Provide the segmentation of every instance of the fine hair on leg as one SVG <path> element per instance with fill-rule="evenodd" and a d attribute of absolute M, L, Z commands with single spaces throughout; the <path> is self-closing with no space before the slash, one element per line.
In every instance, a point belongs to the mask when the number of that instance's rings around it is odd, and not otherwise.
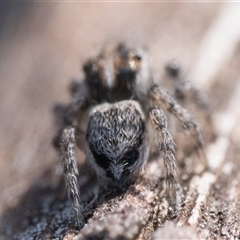
<path fill-rule="evenodd" d="M 175 211 L 176 210 L 180 207 L 179 206 L 181 199 L 181 195 L 179 187 L 177 181 L 177 166 L 175 154 L 175 144 L 169 131 L 168 132 L 167 123 L 167 119 L 162 110 L 156 107 L 153 107 L 150 111 L 150 119 L 156 130 L 157 139 L 159 144 L 160 151 L 164 152 L 163 153 L 164 162 L 166 169 L 166 174 L 167 192 L 170 202 L 171 207 L 173 207 Z"/>
<path fill-rule="evenodd" d="M 79 173 L 78 172 L 75 153 L 75 129 L 72 127 L 68 127 L 63 130 L 63 131 L 60 144 L 61 148 L 61 157 L 66 184 L 66 186 L 68 190 L 68 195 L 71 200 L 74 212 L 74 215 L 80 228 L 83 226 L 84 222 L 83 212 L 82 205 L 80 197 L 80 193 L 78 184 L 77 177 Z"/>
<path fill-rule="evenodd" d="M 177 118 L 183 128 L 188 130 L 191 134 L 193 139 L 194 140 L 199 151 L 200 158 L 205 168 L 207 166 L 207 162 L 204 149 L 204 143 L 200 129 L 197 123 L 193 120 L 192 116 L 188 113 L 188 111 L 178 104 L 164 89 L 157 85 L 155 85 L 150 91 L 149 95 L 151 100 L 152 100 L 154 105 L 161 106 L 165 106 L 167 110 Z"/>

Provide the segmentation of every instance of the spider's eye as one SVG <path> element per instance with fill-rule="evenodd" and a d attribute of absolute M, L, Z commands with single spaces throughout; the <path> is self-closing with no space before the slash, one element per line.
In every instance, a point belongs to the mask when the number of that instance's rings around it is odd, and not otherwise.
<path fill-rule="evenodd" d="M 129 69 L 136 74 L 136 72 L 140 69 L 141 63 L 141 59 L 142 59 L 141 55 L 138 54 L 134 52 L 130 52 L 132 53 L 129 53 L 127 63 L 127 67 L 125 68 Z"/>
<path fill-rule="evenodd" d="M 172 61 L 170 62 L 166 65 L 165 69 L 168 75 L 172 77 L 178 77 L 180 72 L 180 68 L 178 63 L 176 61 Z"/>
<path fill-rule="evenodd" d="M 84 63 L 83 69 L 86 75 L 95 75 L 97 74 L 99 70 L 97 64 L 95 62 L 89 61 L 85 64 Z"/>
<path fill-rule="evenodd" d="M 130 54 L 132 55 L 131 56 L 133 60 L 137 61 L 141 61 L 142 57 L 140 54 L 134 52 Z"/>

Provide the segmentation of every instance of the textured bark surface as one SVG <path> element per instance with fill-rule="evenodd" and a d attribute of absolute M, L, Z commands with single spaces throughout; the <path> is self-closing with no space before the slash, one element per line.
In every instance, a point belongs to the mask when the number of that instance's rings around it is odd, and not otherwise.
<path fill-rule="evenodd" d="M 240 128 L 238 123 L 240 98 L 240 8 L 239 3 L 70 3 L 1 3 L 0 12 L 0 181 L 0 239 L 166 239 L 240 239 L 240 177 L 238 173 L 240 168 Z M 184 168 L 179 171 L 180 180 L 185 196 L 177 217 L 170 219 L 164 187 L 164 169 L 161 157 L 150 160 L 145 170 L 125 192 L 110 191 L 107 187 L 100 187 L 95 178 L 84 163 L 85 159 L 84 153 L 78 152 L 80 175 L 79 182 L 84 203 L 87 223 L 80 232 L 72 219 L 71 207 L 67 199 L 58 157 L 51 145 L 55 130 L 51 109 L 55 103 L 69 101 L 67 86 L 72 78 L 82 78 L 82 73 L 79 69 L 83 61 L 107 43 L 115 43 L 125 41 L 135 45 L 147 44 L 155 72 L 162 73 L 163 67 L 168 60 L 175 59 L 179 61 L 194 84 L 207 95 L 212 106 L 217 134 L 216 140 L 207 146 L 206 153 L 208 158 L 209 168 L 202 175 L 192 174 L 191 169 Z M 208 134 L 208 126 L 203 125 L 204 132 Z"/>

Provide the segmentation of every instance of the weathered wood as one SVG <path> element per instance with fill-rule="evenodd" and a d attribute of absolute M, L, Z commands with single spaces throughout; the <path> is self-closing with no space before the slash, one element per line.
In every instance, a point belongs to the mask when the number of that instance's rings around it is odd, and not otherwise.
<path fill-rule="evenodd" d="M 238 173 L 240 166 L 239 156 L 240 130 L 238 120 L 240 116 L 239 107 L 240 92 L 239 81 L 239 35 L 237 34 L 239 5 L 214 3 L 203 4 L 191 3 L 126 4 L 122 3 L 68 4 L 64 3 L 56 4 L 43 3 L 38 5 L 30 4 L 26 8 L 21 5 L 3 5 L 7 11 L 0 29 L 0 150 L 0 239 L 7 239 L 174 239 L 198 238 L 209 239 L 240 239 L 240 233 L 240 177 Z M 93 46 L 102 46 L 105 41 L 130 40 L 135 44 L 148 43 L 155 70 L 161 72 L 166 61 L 174 58 L 180 61 L 187 71 L 191 72 L 191 79 L 207 94 L 214 109 L 215 123 L 218 135 L 214 143 L 209 144 L 206 151 L 210 167 L 201 175 L 194 174 L 190 162 L 179 173 L 181 183 L 185 196 L 177 218 L 169 219 L 168 204 L 164 190 L 164 169 L 161 157 L 149 161 L 145 170 L 124 193 L 112 192 L 106 187 L 102 187 L 84 164 L 85 155 L 78 152 L 80 175 L 79 182 L 86 209 L 86 226 L 79 232 L 71 219 L 71 207 L 68 202 L 57 155 L 51 147 L 51 141 L 55 131 L 51 109 L 54 103 L 67 100 L 67 86 L 71 78 L 78 75 L 80 62 L 91 54 Z M 214 46 L 218 50 L 209 52 L 208 46 Z M 220 60 L 215 64 L 209 59 Z M 98 199 L 90 205 L 92 199 Z M 232 30 L 224 34 L 228 28 Z"/>

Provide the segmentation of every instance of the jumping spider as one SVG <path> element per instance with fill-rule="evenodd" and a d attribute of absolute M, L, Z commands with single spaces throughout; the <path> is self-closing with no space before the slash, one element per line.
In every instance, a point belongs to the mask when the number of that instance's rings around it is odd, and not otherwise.
<path fill-rule="evenodd" d="M 180 192 L 176 174 L 177 167 L 175 153 L 175 144 L 169 131 L 165 114 L 162 109 L 165 109 L 177 119 L 185 130 L 189 132 L 204 160 L 204 145 L 198 125 L 187 111 L 161 86 L 155 83 L 149 66 L 147 54 L 143 51 L 136 51 L 122 44 L 114 48 L 106 48 L 95 58 L 86 62 L 83 68 L 85 75 L 84 81 L 75 81 L 69 86 L 72 97 L 72 103 L 65 105 L 57 105 L 55 109 L 59 124 L 59 131 L 55 139 L 55 143 L 60 146 L 59 151 L 61 156 L 66 183 L 76 219 L 81 226 L 84 224 L 84 219 L 80 193 L 77 180 L 78 172 L 75 154 L 75 145 L 82 147 L 81 135 L 85 134 L 87 160 L 95 170 L 98 176 L 111 182 L 114 186 L 122 188 L 137 175 L 148 159 L 150 150 L 149 140 L 155 136 L 149 136 L 148 125 L 149 121 L 155 131 L 159 149 L 162 153 L 166 170 L 166 179 L 168 190 L 174 192 L 175 206 L 179 200 Z M 173 62 L 167 65 L 168 76 L 178 77 L 180 71 L 177 65 Z M 86 130 L 82 127 L 86 114 L 88 118 Z"/>

